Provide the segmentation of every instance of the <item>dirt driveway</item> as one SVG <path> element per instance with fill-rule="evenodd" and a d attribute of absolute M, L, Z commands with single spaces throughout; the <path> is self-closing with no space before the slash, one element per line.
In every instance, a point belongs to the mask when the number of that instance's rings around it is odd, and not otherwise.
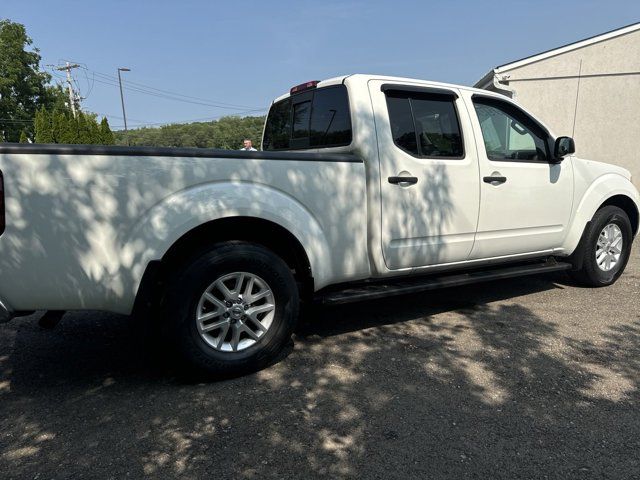
<path fill-rule="evenodd" d="M 54 332 L 40 330 L 36 315 L 0 326 L 0 477 L 5 478 L 317 478 L 640 478 L 640 251 L 637 246 L 626 274 L 611 288 L 593 290 L 571 287 L 562 276 L 525 278 L 316 311 L 301 327 L 287 356 L 275 366 L 251 376 L 217 383 L 186 384 L 142 353 L 126 317 L 92 312 L 67 314 Z"/>

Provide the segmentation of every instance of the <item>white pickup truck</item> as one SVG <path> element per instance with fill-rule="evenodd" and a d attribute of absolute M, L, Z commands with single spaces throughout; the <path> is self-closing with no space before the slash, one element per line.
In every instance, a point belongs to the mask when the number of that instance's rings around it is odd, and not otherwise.
<path fill-rule="evenodd" d="M 581 283 L 596 287 L 614 283 L 624 270 L 639 223 L 639 196 L 626 169 L 574 157 L 573 139 L 555 136 L 545 125 L 504 96 L 462 86 L 383 76 L 352 75 L 299 85 L 273 102 L 265 126 L 262 152 L 248 152 L 179 148 L 116 147 L 1 144 L 0 306 L 3 321 L 33 310 L 48 310 L 53 317 L 67 310 L 88 309 L 143 315 L 172 342 L 180 358 L 196 369 L 219 375 L 235 375 L 260 368 L 272 361 L 292 334 L 301 301 L 348 302 L 492 279 L 567 269 Z"/>

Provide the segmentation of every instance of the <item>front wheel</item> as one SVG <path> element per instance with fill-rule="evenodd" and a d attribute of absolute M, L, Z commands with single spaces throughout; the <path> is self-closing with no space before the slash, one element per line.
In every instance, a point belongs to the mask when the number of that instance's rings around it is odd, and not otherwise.
<path fill-rule="evenodd" d="M 269 364 L 278 354 L 289 340 L 297 319 L 299 298 L 294 277 L 285 262 L 269 250 L 259 245 L 237 242 L 229 242 L 213 246 L 209 251 L 195 258 L 174 275 L 168 286 L 166 306 L 171 341 L 176 345 L 178 353 L 195 370 L 219 377 L 233 376 L 255 371 Z"/>
<path fill-rule="evenodd" d="M 585 232 L 581 244 L 582 265 L 579 270 L 572 272 L 573 278 L 583 285 L 598 287 L 610 285 L 614 283 L 623 272 L 630 255 L 633 236 L 632 229 L 628 216 L 622 209 L 614 206 L 606 206 L 596 212 L 589 227 Z"/>

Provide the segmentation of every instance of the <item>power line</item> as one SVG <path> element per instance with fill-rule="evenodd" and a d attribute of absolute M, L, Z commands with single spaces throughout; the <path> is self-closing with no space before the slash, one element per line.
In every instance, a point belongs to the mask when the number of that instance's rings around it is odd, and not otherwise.
<path fill-rule="evenodd" d="M 220 109 L 237 110 L 242 107 L 233 107 L 231 106 L 186 99 L 181 98 L 151 91 L 138 87 L 130 85 L 130 82 L 123 81 L 123 88 L 126 90 L 168 100 L 216 108 Z M 101 78 L 95 78 L 93 81 L 107 85 L 118 87 L 118 84 L 117 80 L 113 81 L 111 79 Z M 237 113 L 256 111 L 261 109 L 248 108 Z"/>
<path fill-rule="evenodd" d="M 225 102 L 187 95 L 157 88 L 137 82 L 127 80 L 127 84 L 133 85 L 145 90 L 149 90 L 175 97 L 180 97 L 199 101 L 220 106 L 224 106 L 233 108 L 248 109 L 252 109 L 256 107 L 250 107 L 250 106 L 235 104 Z M 93 73 L 108 80 L 117 80 L 114 76 L 95 71 L 90 70 L 86 67 L 82 67 Z"/>
<path fill-rule="evenodd" d="M 97 115 L 110 118 L 115 118 L 120 120 L 124 120 L 125 119 L 121 116 L 111 114 L 107 114 L 98 112 L 91 112 L 96 114 Z M 132 118 L 130 117 L 126 117 L 129 119 L 134 121 L 135 123 L 133 124 L 143 124 L 152 123 L 145 120 Z"/>
<path fill-rule="evenodd" d="M 84 74 L 87 85 L 88 90 L 86 94 L 85 95 L 85 100 L 87 97 L 88 99 L 91 94 L 92 93 L 95 82 L 94 83 L 93 78 L 91 83 L 89 82 L 89 78 L 87 74 L 87 70 L 86 69 L 82 69 Z"/>
<path fill-rule="evenodd" d="M 122 81 L 122 88 L 130 92 L 143 94 L 157 98 L 227 110 L 235 110 L 226 115 L 237 115 L 256 114 L 267 111 L 267 108 L 254 108 L 243 105 L 215 101 L 194 96 L 187 95 L 167 90 L 157 88 L 137 82 L 128 81 Z M 119 82 L 116 76 L 110 75 L 89 69 L 84 63 L 74 63 L 74 68 L 80 68 L 84 73 L 89 86 L 88 72 L 92 75 L 90 91 L 92 92 L 95 82 L 114 87 L 120 87 Z M 215 121 L 224 115 L 210 117 L 202 117 L 197 119 L 163 122 L 148 122 L 138 119 L 134 119 L 134 127 L 151 126 L 158 126 L 174 124 L 198 122 Z M 63 68 L 58 69 L 54 68 L 53 75 L 59 79 L 66 80 L 64 76 L 57 73 L 55 70 L 62 70 Z M 116 118 L 123 120 L 125 118 L 119 116 L 94 112 L 99 115 Z M 79 86 L 76 81 L 76 86 L 79 91 Z"/>
<path fill-rule="evenodd" d="M 222 109 L 237 110 L 241 107 L 243 110 L 234 112 L 234 114 L 239 114 L 263 111 L 265 108 L 254 108 L 246 106 L 225 103 L 223 102 L 215 102 L 208 100 L 204 101 L 194 100 L 201 98 L 176 93 L 151 87 L 135 82 L 123 81 L 123 88 L 126 90 L 168 100 Z M 117 77 L 91 70 L 79 63 L 79 67 L 94 75 L 93 82 L 96 82 L 111 86 L 119 87 Z M 53 72 L 56 77 L 63 79 L 65 78 Z M 158 93 L 160 92 L 168 92 L 166 93 Z"/>
<path fill-rule="evenodd" d="M 25 124 L 30 124 L 34 122 L 34 120 L 32 119 L 26 120 L 28 119 L 23 120 L 17 119 L 8 119 L 0 118 L 0 122 L 6 123 Z"/>

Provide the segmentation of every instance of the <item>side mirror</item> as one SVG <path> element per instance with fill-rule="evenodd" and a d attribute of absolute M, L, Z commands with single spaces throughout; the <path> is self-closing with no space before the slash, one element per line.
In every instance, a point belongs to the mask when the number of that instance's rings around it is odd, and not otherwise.
<path fill-rule="evenodd" d="M 554 157 L 556 160 L 560 160 L 564 157 L 571 154 L 575 153 L 575 142 L 571 137 L 563 136 L 559 137 L 555 140 L 554 151 Z"/>

